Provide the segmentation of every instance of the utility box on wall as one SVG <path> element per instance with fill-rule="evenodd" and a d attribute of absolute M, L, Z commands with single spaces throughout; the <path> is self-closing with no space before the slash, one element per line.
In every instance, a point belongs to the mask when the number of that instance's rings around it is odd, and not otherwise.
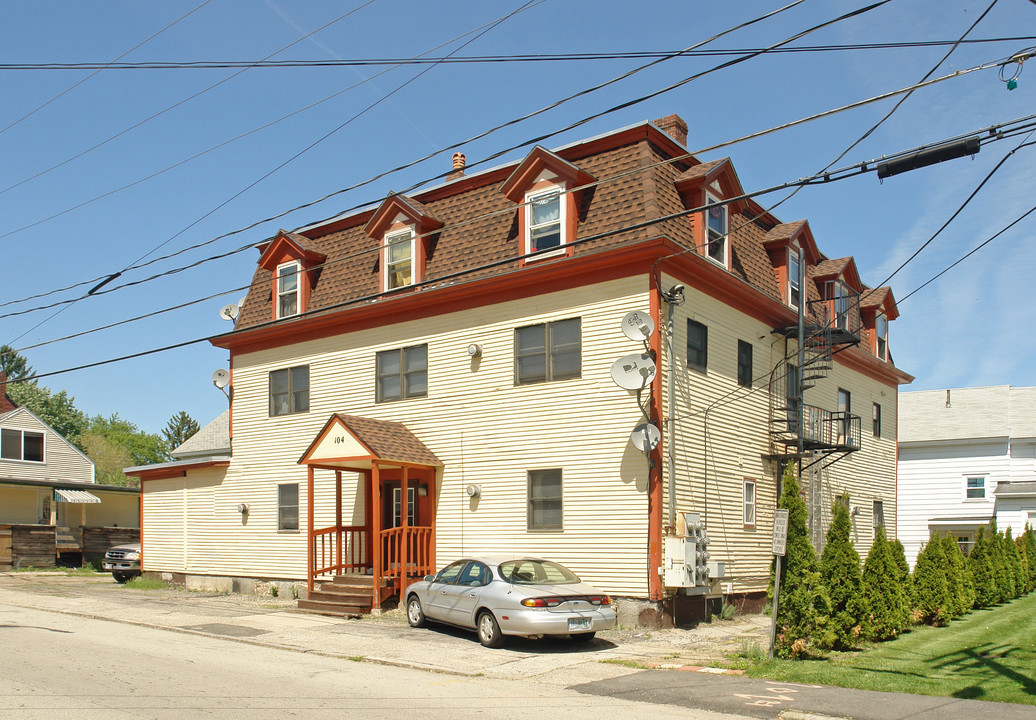
<path fill-rule="evenodd" d="M 677 537 L 665 537 L 664 582 L 666 587 L 682 588 L 695 586 L 696 543 L 691 538 Z"/>

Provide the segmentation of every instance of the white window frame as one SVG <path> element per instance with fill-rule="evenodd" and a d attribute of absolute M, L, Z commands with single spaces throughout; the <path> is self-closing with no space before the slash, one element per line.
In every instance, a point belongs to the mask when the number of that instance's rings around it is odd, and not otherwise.
<path fill-rule="evenodd" d="M 968 473 L 963 475 L 963 485 L 962 483 L 963 498 L 965 502 L 989 502 L 989 478 L 988 474 L 980 473 Z M 982 493 L 982 497 L 973 497 L 969 495 L 969 480 L 978 479 L 983 480 L 981 485 Z"/>
<path fill-rule="evenodd" d="M 729 259 L 729 209 L 718 197 L 706 191 L 705 195 L 706 207 L 704 213 L 704 256 L 718 265 L 727 268 Z M 721 242 L 722 250 L 722 259 L 718 259 L 712 255 L 711 250 L 712 241 L 710 236 L 713 232 L 709 222 L 709 209 L 710 205 L 719 205 L 723 212 L 723 230 Z"/>
<path fill-rule="evenodd" d="M 757 519 L 757 497 L 756 493 L 757 489 L 757 485 L 755 480 L 746 478 L 743 482 L 743 523 L 745 528 L 752 528 L 756 527 Z"/>
<path fill-rule="evenodd" d="M 278 319 L 288 317 L 292 317 L 300 314 L 302 310 L 301 305 L 301 287 L 302 269 L 301 264 L 296 260 L 277 265 L 276 272 L 277 291 L 276 294 L 276 316 Z M 291 313 L 284 313 L 282 309 L 282 301 L 293 293 L 295 301 L 295 312 Z M 295 288 L 286 292 L 281 289 L 282 278 L 292 275 L 294 275 L 295 281 Z M 284 272 L 289 268 L 294 268 L 294 273 Z"/>
<path fill-rule="evenodd" d="M 301 527 L 300 488 L 300 483 L 281 483 L 277 485 L 277 532 L 294 533 L 298 533 Z M 295 487 L 295 504 L 286 503 L 282 502 L 281 488 Z M 294 527 L 290 527 L 290 522 L 285 522 L 291 518 L 285 518 L 285 511 L 294 508 Z"/>
<path fill-rule="evenodd" d="M 800 282 L 800 270 L 796 267 L 793 273 L 793 264 L 798 267 L 800 262 L 799 248 L 793 245 L 788 250 L 789 255 L 788 260 L 788 305 L 797 310 L 802 298 L 802 290 Z M 796 293 L 798 294 L 798 299 L 794 298 Z"/>
<path fill-rule="evenodd" d="M 0 457 L 0 461 L 29 463 L 36 464 L 45 464 L 47 455 L 46 450 L 46 433 L 42 432 L 17 429 L 15 428 L 2 428 L 2 434 L 18 433 L 18 438 L 17 445 L 19 453 L 17 458 Z M 41 459 L 37 460 L 25 459 L 25 438 L 26 434 L 39 437 L 41 445 Z"/>
<path fill-rule="evenodd" d="M 564 253 L 569 240 L 566 229 L 567 225 L 568 204 L 564 185 L 552 185 L 525 193 L 524 201 L 525 233 L 523 254 L 527 255 L 536 252 L 536 256 L 526 259 L 534 261 L 546 257 L 552 257 Z M 533 209 L 535 201 L 549 195 L 556 195 L 559 208 L 558 228 L 559 240 L 557 247 L 537 252 L 533 247 L 533 233 L 535 229 L 549 226 L 546 222 L 535 227 L 533 223 Z"/>
<path fill-rule="evenodd" d="M 416 279 L 416 268 L 415 264 L 416 250 L 416 234 L 411 226 L 401 230 L 386 233 L 384 239 L 383 286 L 386 291 L 410 286 L 414 284 Z M 410 282 L 392 285 L 393 268 L 404 263 L 409 264 L 410 276 Z M 409 245 L 409 257 L 405 260 L 391 261 L 391 250 L 394 245 L 400 245 L 407 241 Z M 408 240 L 403 240 L 405 235 Z"/>
<path fill-rule="evenodd" d="M 883 313 L 879 312 L 875 319 L 875 334 L 876 338 L 875 345 L 875 353 L 878 358 L 887 362 L 888 354 L 888 319 Z"/>

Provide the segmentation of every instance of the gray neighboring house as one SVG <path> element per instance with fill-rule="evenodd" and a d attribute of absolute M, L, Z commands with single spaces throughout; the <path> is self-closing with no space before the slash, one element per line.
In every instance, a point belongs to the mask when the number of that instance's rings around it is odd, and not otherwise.
<path fill-rule="evenodd" d="M 1015 538 L 1028 523 L 1036 527 L 1036 387 L 1002 386 L 921 391 L 901 393 L 899 408 L 897 535 L 904 545 L 910 566 L 933 530 L 953 535 L 966 553 L 971 549 L 978 528 L 996 519 L 998 529 L 1012 528 Z"/>

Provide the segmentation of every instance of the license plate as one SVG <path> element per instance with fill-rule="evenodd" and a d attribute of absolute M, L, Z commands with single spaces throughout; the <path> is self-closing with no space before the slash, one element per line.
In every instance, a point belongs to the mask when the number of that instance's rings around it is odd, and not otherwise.
<path fill-rule="evenodd" d="M 589 630 L 591 627 L 591 618 L 568 618 L 568 627 L 569 631 L 584 630 Z"/>

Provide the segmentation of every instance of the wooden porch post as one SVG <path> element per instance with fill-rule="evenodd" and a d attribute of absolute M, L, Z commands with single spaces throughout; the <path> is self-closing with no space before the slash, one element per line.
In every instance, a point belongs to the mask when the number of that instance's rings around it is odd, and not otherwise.
<path fill-rule="evenodd" d="M 315 540 L 314 531 L 314 468 L 310 464 L 307 468 L 308 487 L 307 492 L 307 500 L 308 520 L 307 533 L 308 537 L 307 548 L 308 565 L 307 572 L 307 589 L 311 594 L 314 589 L 314 577 L 315 559 L 314 544 Z"/>
<path fill-rule="evenodd" d="M 431 529 L 430 533 L 429 564 L 433 572 L 438 567 L 436 559 L 436 547 L 437 543 L 436 530 L 437 504 L 437 495 L 438 473 L 434 466 L 429 473 L 430 477 L 429 486 L 431 515 L 430 524 Z"/>
<path fill-rule="evenodd" d="M 373 608 L 379 608 L 381 603 L 382 559 L 381 536 L 381 492 L 380 469 L 377 461 L 372 461 L 372 467 L 370 487 L 370 492 L 372 512 L 370 518 L 372 531 L 373 575 Z"/>
<path fill-rule="evenodd" d="M 336 557 L 339 573 L 342 574 L 342 568 L 344 564 L 342 534 L 342 474 L 340 470 L 335 470 L 336 488 L 336 547 L 337 555 Z"/>
<path fill-rule="evenodd" d="M 364 528 L 365 538 L 364 549 L 365 553 L 363 559 L 365 564 L 365 568 L 373 568 L 373 557 L 374 537 L 372 523 L 373 512 L 371 486 L 372 488 L 372 474 L 370 470 L 364 470 L 359 473 L 363 477 L 364 499 Z"/>
<path fill-rule="evenodd" d="M 408 491 L 409 467 L 405 465 L 402 467 L 401 490 L 401 506 L 400 511 L 401 533 L 400 537 L 401 543 L 399 558 L 400 564 L 400 597 L 402 598 L 407 586 L 410 535 L 409 520 L 409 498 Z"/>

